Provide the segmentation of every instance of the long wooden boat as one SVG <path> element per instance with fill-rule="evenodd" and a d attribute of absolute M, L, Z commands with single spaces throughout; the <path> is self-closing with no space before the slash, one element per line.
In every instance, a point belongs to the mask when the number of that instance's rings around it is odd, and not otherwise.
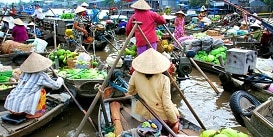
<path fill-rule="evenodd" d="M 23 53 L 18 53 L 2 54 L 0 52 L 0 63 L 5 66 L 20 66 L 24 61 L 30 54 L 32 52 L 27 52 Z M 44 56 L 46 56 L 50 53 L 47 52 L 43 52 L 45 53 L 38 53 Z"/>
<path fill-rule="evenodd" d="M 272 97 L 270 98 L 265 102 L 261 104 L 252 96 L 243 91 L 238 91 L 234 93 L 233 93 L 230 99 L 230 106 L 233 113 L 236 119 L 242 126 L 246 127 L 249 132 L 255 137 L 268 137 L 273 135 L 273 115 L 272 111 L 273 107 L 273 99 Z"/>
<path fill-rule="evenodd" d="M 15 137 L 24 136 L 29 134 L 35 130 L 43 126 L 49 122 L 55 117 L 57 116 L 64 111 L 64 110 L 69 103 L 69 95 L 65 94 L 50 94 L 52 95 L 47 95 L 47 103 L 46 110 L 45 114 L 38 118 L 32 119 L 26 119 L 21 123 L 16 124 L 9 121 L 4 121 L 7 119 L 3 119 L 7 114 L 11 114 L 10 113 L 9 111 L 4 111 L 0 112 L 0 118 L 1 116 L 0 123 L 0 136 L 7 137 Z"/>
<path fill-rule="evenodd" d="M 121 96 L 121 92 L 117 90 L 113 90 L 113 88 L 106 88 L 105 92 L 107 95 L 103 97 L 103 105 L 105 106 L 100 105 L 98 113 L 98 118 L 99 136 L 103 137 L 111 131 L 113 133 L 117 135 L 122 134 L 120 135 L 130 134 L 130 131 L 137 130 L 137 127 L 143 122 L 141 117 L 133 112 L 132 109 L 133 109 L 135 100 L 130 96 Z M 198 126 L 183 118 L 181 118 L 180 121 L 180 125 L 181 129 L 179 134 L 182 135 L 195 136 L 199 136 L 202 129 Z M 161 131 L 161 135 L 168 135 L 168 132 L 163 129 Z M 102 113 L 103 112 L 104 107 L 106 111 L 106 114 Z M 110 98 L 109 95 L 113 95 Z M 108 130 L 111 129 L 112 127 L 112 130 Z"/>

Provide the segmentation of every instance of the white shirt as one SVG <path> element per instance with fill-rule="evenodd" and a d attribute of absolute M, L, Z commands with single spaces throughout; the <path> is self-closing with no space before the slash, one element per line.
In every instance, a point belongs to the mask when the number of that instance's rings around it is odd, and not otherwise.
<path fill-rule="evenodd" d="M 43 19 L 44 17 L 44 15 L 41 8 L 37 8 L 39 9 L 35 9 L 34 14 L 31 16 L 35 16 L 36 15 L 38 19 Z"/>

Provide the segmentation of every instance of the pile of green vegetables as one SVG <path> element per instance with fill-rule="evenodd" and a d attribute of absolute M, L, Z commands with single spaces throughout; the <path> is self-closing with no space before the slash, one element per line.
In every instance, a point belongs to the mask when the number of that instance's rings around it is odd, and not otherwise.
<path fill-rule="evenodd" d="M 226 59 L 226 52 L 227 48 L 225 46 L 221 46 L 212 50 L 208 53 L 205 51 L 198 51 L 194 58 L 194 59 L 202 61 L 211 63 L 219 65 L 220 63 L 218 58 L 220 57 L 218 56 L 222 56 L 223 61 L 227 60 Z"/>
<path fill-rule="evenodd" d="M 58 75 L 64 78 L 75 79 L 95 79 L 93 80 L 105 79 L 107 75 L 107 72 L 105 71 L 100 71 L 96 69 L 62 69 L 58 71 Z"/>

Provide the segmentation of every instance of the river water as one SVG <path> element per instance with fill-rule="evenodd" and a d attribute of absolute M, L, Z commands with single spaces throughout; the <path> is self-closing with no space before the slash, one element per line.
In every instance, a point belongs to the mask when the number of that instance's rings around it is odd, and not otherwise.
<path fill-rule="evenodd" d="M 186 99 L 203 124 L 207 129 L 218 129 L 226 127 L 230 127 L 236 129 L 245 133 L 249 134 L 247 130 L 239 125 L 236 121 L 230 109 L 229 104 L 229 98 L 232 93 L 224 92 L 219 79 L 217 75 L 211 73 L 205 72 L 205 73 L 209 79 L 215 86 L 220 92 L 218 95 L 216 93 L 210 85 L 197 69 L 192 68 L 194 69 L 190 75 L 190 79 L 185 80 L 179 83 L 182 90 Z M 70 104 L 70 106 L 60 115 L 51 121 L 43 127 L 28 135 L 28 137 L 69 137 L 74 135 L 75 130 L 81 122 L 84 116 L 83 112 L 81 112 L 75 104 Z M 192 114 L 190 110 L 180 96 L 178 92 L 173 92 L 172 95 L 173 102 L 177 105 L 181 113 L 189 120 L 198 125 L 197 121 Z M 93 137 L 98 136 L 96 132 L 87 121 L 80 135 L 82 137 Z M 95 52 L 96 56 L 100 57 L 103 62 L 109 54 L 113 53 L 115 50 L 110 44 L 102 51 Z M 86 111 L 92 102 L 92 98 L 77 98 L 80 103 Z M 97 121 L 98 102 L 97 105 L 93 112 L 92 111 L 91 117 L 96 125 Z"/>

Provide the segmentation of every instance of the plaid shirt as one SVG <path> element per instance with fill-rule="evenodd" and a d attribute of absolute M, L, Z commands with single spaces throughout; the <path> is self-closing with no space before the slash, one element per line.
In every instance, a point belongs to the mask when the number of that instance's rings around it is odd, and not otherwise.
<path fill-rule="evenodd" d="M 35 73 L 22 73 L 18 84 L 10 93 L 7 97 L 4 106 L 7 109 L 13 112 L 19 113 L 23 112 L 34 115 L 39 101 L 41 92 L 40 92 L 43 86 L 52 88 L 53 89 L 58 89 L 63 85 L 61 84 L 63 83 L 52 80 L 46 73 L 42 72 L 39 72 Z"/>

